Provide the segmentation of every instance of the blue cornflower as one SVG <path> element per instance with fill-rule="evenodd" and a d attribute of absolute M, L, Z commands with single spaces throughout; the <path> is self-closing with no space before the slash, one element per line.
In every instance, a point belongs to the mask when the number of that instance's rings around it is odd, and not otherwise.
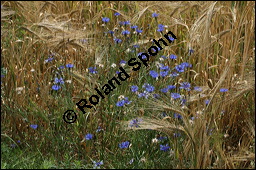
<path fill-rule="evenodd" d="M 49 58 L 45 60 L 45 63 L 51 62 L 54 58 L 53 57 L 49 57 Z"/>
<path fill-rule="evenodd" d="M 154 18 L 158 17 L 160 15 L 156 13 L 153 13 L 152 16 Z"/>
<path fill-rule="evenodd" d="M 171 97 L 174 99 L 177 99 L 181 97 L 179 93 L 171 93 Z"/>
<path fill-rule="evenodd" d="M 169 71 L 161 71 L 160 74 L 161 77 L 163 77 L 167 76 Z"/>
<path fill-rule="evenodd" d="M 184 67 L 184 69 L 190 67 L 191 69 L 192 65 L 192 64 L 185 62 L 181 63 L 180 65 Z"/>
<path fill-rule="evenodd" d="M 118 101 L 116 104 L 116 106 L 121 107 L 125 105 L 125 100 L 120 100 L 122 101 Z"/>
<path fill-rule="evenodd" d="M 93 161 L 94 167 L 93 168 L 95 169 L 100 168 L 101 165 L 103 165 L 103 161 L 98 161 L 100 162 Z"/>
<path fill-rule="evenodd" d="M 124 142 L 123 142 L 119 144 L 119 148 L 124 149 L 124 148 L 128 148 L 130 144 L 130 142 L 126 141 Z"/>
<path fill-rule="evenodd" d="M 177 56 L 173 54 L 171 54 L 170 57 L 170 59 L 177 59 Z"/>
<path fill-rule="evenodd" d="M 103 17 L 105 18 L 102 18 L 102 21 L 106 23 L 107 23 L 111 20 L 107 17 Z"/>
<path fill-rule="evenodd" d="M 167 143 L 166 145 L 160 145 L 160 150 L 163 151 L 168 151 L 170 149 L 170 145 L 169 147 Z"/>
<path fill-rule="evenodd" d="M 126 61 L 125 60 L 121 60 L 119 64 L 126 64 Z"/>
<path fill-rule="evenodd" d="M 116 74 L 119 74 L 121 72 L 117 71 L 116 70 Z"/>
<path fill-rule="evenodd" d="M 161 55 L 161 58 L 166 59 L 167 57 L 163 55 L 162 57 Z"/>
<path fill-rule="evenodd" d="M 122 42 L 122 40 L 117 38 L 114 38 L 115 43 L 117 44 Z"/>
<path fill-rule="evenodd" d="M 141 119 L 134 119 L 130 121 L 129 126 L 132 127 L 139 127 L 139 123 L 143 120 Z"/>
<path fill-rule="evenodd" d="M 206 99 L 205 102 L 206 105 L 208 105 L 210 101 L 209 99 Z"/>
<path fill-rule="evenodd" d="M 141 87 L 145 88 L 146 91 L 150 93 L 154 91 L 155 88 L 153 88 L 155 87 L 147 83 L 146 83 Z"/>
<path fill-rule="evenodd" d="M 114 33 L 114 31 L 111 30 L 107 32 L 110 34 L 111 35 L 115 34 Z"/>
<path fill-rule="evenodd" d="M 169 76 L 172 77 L 177 77 L 179 74 L 176 72 L 171 73 Z"/>
<path fill-rule="evenodd" d="M 62 65 L 58 67 L 60 68 L 58 69 L 64 69 L 66 67 Z"/>
<path fill-rule="evenodd" d="M 90 73 L 95 74 L 97 73 L 96 68 L 97 67 L 91 67 L 89 68 L 88 68 Z"/>
<path fill-rule="evenodd" d="M 127 30 L 123 31 L 122 32 L 123 35 L 127 35 L 131 33 Z"/>
<path fill-rule="evenodd" d="M 220 91 L 221 92 L 227 92 L 229 90 L 225 88 L 221 88 Z"/>
<path fill-rule="evenodd" d="M 159 68 L 162 70 L 166 70 L 166 71 L 170 70 L 169 66 L 163 66 L 163 65 Z"/>
<path fill-rule="evenodd" d="M 57 84 L 57 83 L 64 84 L 63 78 L 57 79 L 59 78 L 55 78 L 54 82 Z"/>
<path fill-rule="evenodd" d="M 37 130 L 38 125 L 34 124 L 33 124 L 29 126 L 35 130 L 36 128 Z"/>
<path fill-rule="evenodd" d="M 184 89 L 188 91 L 190 90 L 190 83 L 186 82 L 180 83 L 181 86 L 180 89 Z"/>
<path fill-rule="evenodd" d="M 161 141 L 164 140 L 168 139 L 168 137 L 164 136 L 159 136 L 161 137 L 156 138 Z"/>
<path fill-rule="evenodd" d="M 172 37 L 170 36 L 169 36 L 167 37 L 172 41 L 176 40 Z"/>
<path fill-rule="evenodd" d="M 174 114 L 174 118 L 178 119 L 182 119 L 182 115 L 175 113 Z"/>
<path fill-rule="evenodd" d="M 119 24 L 120 25 L 124 25 L 124 22 L 120 21 Z"/>
<path fill-rule="evenodd" d="M 166 93 L 168 92 L 168 88 L 164 88 L 160 90 L 161 92 Z"/>
<path fill-rule="evenodd" d="M 137 27 L 139 26 L 135 25 L 130 27 L 133 29 L 139 28 Z"/>
<path fill-rule="evenodd" d="M 160 32 L 162 32 L 164 29 L 164 25 L 160 24 L 159 23 L 157 31 Z"/>
<path fill-rule="evenodd" d="M 131 24 L 130 21 L 125 21 L 124 20 L 123 25 L 130 25 Z"/>
<path fill-rule="evenodd" d="M 117 12 L 113 15 L 118 16 L 121 14 Z"/>
<path fill-rule="evenodd" d="M 150 76 L 154 77 L 152 78 L 157 78 L 158 77 L 158 73 L 156 71 L 152 70 L 150 71 L 149 72 Z"/>
<path fill-rule="evenodd" d="M 193 88 L 195 89 L 193 90 L 198 91 L 202 91 L 202 88 L 197 86 Z"/>
<path fill-rule="evenodd" d="M 138 33 L 142 33 L 143 31 L 144 30 L 136 29 L 137 34 Z"/>
<path fill-rule="evenodd" d="M 85 139 L 87 140 L 91 140 L 93 137 L 93 135 L 89 133 L 87 135 L 86 133 Z"/>
<path fill-rule="evenodd" d="M 139 48 L 139 45 L 137 44 L 132 46 L 135 48 Z"/>
<path fill-rule="evenodd" d="M 179 72 L 184 72 L 184 67 L 182 65 L 178 65 L 174 67 L 176 68 L 175 69 Z"/>
<path fill-rule="evenodd" d="M 70 64 L 66 64 L 66 67 L 69 68 L 73 68 L 74 66 L 75 65 L 68 63 Z"/>
<path fill-rule="evenodd" d="M 167 86 L 168 90 L 176 89 L 175 88 L 177 87 L 174 85 L 169 85 Z"/>
<path fill-rule="evenodd" d="M 134 85 L 132 86 L 131 87 L 131 91 L 134 92 L 138 91 L 139 87 L 138 89 L 138 86 Z"/>
<path fill-rule="evenodd" d="M 129 101 L 127 96 L 126 98 L 125 96 L 124 101 L 125 104 L 129 104 L 133 101 Z"/>
<path fill-rule="evenodd" d="M 54 85 L 53 84 L 52 89 L 57 91 L 58 90 L 61 88 L 59 85 Z"/>

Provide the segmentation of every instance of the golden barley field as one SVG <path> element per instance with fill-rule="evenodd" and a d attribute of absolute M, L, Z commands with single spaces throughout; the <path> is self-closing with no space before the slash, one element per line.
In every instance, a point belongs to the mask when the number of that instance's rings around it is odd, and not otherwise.
<path fill-rule="evenodd" d="M 255 2 L 250 1 L 85 1 L 1 1 L 1 169 L 26 168 L 64 168 L 139 169 L 205 169 L 222 168 L 226 169 L 255 168 Z"/>

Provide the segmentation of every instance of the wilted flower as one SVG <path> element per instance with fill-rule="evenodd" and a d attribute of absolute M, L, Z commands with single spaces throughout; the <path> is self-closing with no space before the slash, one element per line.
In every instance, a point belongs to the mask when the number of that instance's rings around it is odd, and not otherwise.
<path fill-rule="evenodd" d="M 133 119 L 132 121 L 131 119 L 129 126 L 132 127 L 139 127 L 139 123 L 143 120 L 141 119 Z"/>
<path fill-rule="evenodd" d="M 94 167 L 93 168 L 95 169 L 100 168 L 101 165 L 103 165 L 103 161 L 98 161 L 100 162 L 93 161 Z"/>
<path fill-rule="evenodd" d="M 174 113 L 174 118 L 178 119 L 182 119 L 182 116 L 180 114 Z"/>
<path fill-rule="evenodd" d="M 184 89 L 188 91 L 190 90 L 190 83 L 186 82 L 180 83 L 181 86 L 180 89 Z"/>
<path fill-rule="evenodd" d="M 132 158 L 129 162 L 129 164 L 132 164 L 134 162 L 134 158 Z"/>
<path fill-rule="evenodd" d="M 158 139 L 157 138 L 153 138 L 152 141 L 152 143 L 158 143 Z"/>
<path fill-rule="evenodd" d="M 116 66 L 116 64 L 114 63 L 110 66 L 113 68 L 117 67 Z"/>

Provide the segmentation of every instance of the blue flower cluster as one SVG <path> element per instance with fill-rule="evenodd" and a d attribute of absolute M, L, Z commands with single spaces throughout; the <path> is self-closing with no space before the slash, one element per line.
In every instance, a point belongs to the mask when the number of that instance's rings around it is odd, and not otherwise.
<path fill-rule="evenodd" d="M 116 105 L 116 106 L 121 107 L 125 105 L 129 105 L 132 101 L 130 101 L 129 102 L 128 97 L 125 97 L 124 99 L 117 102 Z"/>

